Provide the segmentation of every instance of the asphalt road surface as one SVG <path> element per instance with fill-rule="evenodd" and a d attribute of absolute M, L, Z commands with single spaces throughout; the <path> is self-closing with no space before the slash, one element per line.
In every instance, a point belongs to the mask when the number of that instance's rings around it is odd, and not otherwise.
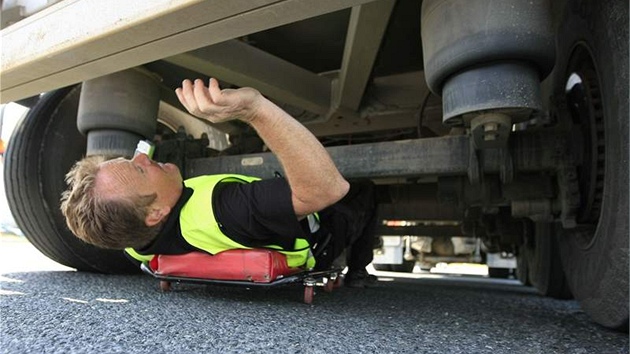
<path fill-rule="evenodd" d="M 513 280 L 493 280 L 480 276 L 447 276 L 425 273 L 402 277 L 381 271 L 378 287 L 363 290 L 340 288 L 329 294 L 319 290 L 312 305 L 302 304 L 302 286 L 287 286 L 270 289 L 190 285 L 180 284 L 170 293 L 161 292 L 156 281 L 148 276 L 113 276 L 75 272 L 46 259 L 23 240 L 3 237 L 0 242 L 0 353 L 331 353 L 624 353 L 628 353 L 628 334 L 611 331 L 592 323 L 575 301 L 563 301 L 544 298 Z"/>

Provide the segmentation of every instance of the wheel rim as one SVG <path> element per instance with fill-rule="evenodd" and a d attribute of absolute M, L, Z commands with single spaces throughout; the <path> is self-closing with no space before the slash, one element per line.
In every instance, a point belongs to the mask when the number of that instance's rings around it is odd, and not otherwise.
<path fill-rule="evenodd" d="M 575 128 L 572 135 L 573 144 L 580 157 L 580 163 L 577 169 L 578 174 L 577 187 L 580 193 L 580 207 L 577 213 L 577 220 L 580 224 L 593 225 L 592 230 L 575 233 L 582 247 L 587 249 L 595 240 L 595 227 L 598 223 L 602 207 L 605 171 L 605 121 L 600 88 L 600 79 L 590 51 L 584 44 L 578 44 L 573 50 L 567 68 L 565 86 L 566 110 Z"/>

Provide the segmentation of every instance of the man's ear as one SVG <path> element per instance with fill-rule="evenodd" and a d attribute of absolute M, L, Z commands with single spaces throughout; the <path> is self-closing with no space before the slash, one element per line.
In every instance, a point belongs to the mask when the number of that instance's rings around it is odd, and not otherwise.
<path fill-rule="evenodd" d="M 149 212 L 145 218 L 145 225 L 149 227 L 155 226 L 163 220 L 169 215 L 171 208 L 167 206 L 161 206 L 159 207 L 151 207 Z"/>

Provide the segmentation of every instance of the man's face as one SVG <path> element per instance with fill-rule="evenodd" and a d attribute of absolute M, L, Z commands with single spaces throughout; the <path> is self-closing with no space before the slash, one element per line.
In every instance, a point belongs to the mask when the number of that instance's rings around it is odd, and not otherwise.
<path fill-rule="evenodd" d="M 157 197 L 153 205 L 166 205 L 173 207 L 181 195 L 183 179 L 179 170 L 175 165 L 169 163 L 163 164 L 151 160 L 144 154 L 140 154 L 130 160 L 122 158 L 107 161 L 102 164 L 97 176 L 97 191 L 107 196 L 114 196 L 149 195 L 156 193 Z"/>

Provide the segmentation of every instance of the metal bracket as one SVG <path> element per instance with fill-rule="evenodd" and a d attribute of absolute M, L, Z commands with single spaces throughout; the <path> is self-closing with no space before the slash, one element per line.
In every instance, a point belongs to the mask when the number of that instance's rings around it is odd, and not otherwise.
<path fill-rule="evenodd" d="M 471 122 L 471 140 L 469 155 L 469 165 L 468 176 L 471 184 L 476 185 L 480 184 L 482 179 L 481 172 L 483 169 L 483 159 L 484 151 L 491 149 L 497 149 L 501 160 L 500 169 L 500 175 L 501 181 L 505 184 L 510 183 L 514 177 L 514 166 L 511 152 L 509 148 L 508 141 L 512 126 L 512 120 L 510 116 L 498 113 L 487 113 L 475 117 Z"/>
<path fill-rule="evenodd" d="M 514 166 L 511 151 L 508 145 L 503 148 L 499 149 L 499 155 L 502 162 L 500 166 L 500 178 L 502 183 L 505 184 L 511 183 L 514 179 Z"/>
<path fill-rule="evenodd" d="M 479 151 L 475 146 L 474 139 L 470 139 L 469 149 L 468 170 L 468 178 L 471 185 L 480 185 L 482 178 L 482 166 L 481 166 L 483 159 L 481 155 L 483 151 Z"/>

